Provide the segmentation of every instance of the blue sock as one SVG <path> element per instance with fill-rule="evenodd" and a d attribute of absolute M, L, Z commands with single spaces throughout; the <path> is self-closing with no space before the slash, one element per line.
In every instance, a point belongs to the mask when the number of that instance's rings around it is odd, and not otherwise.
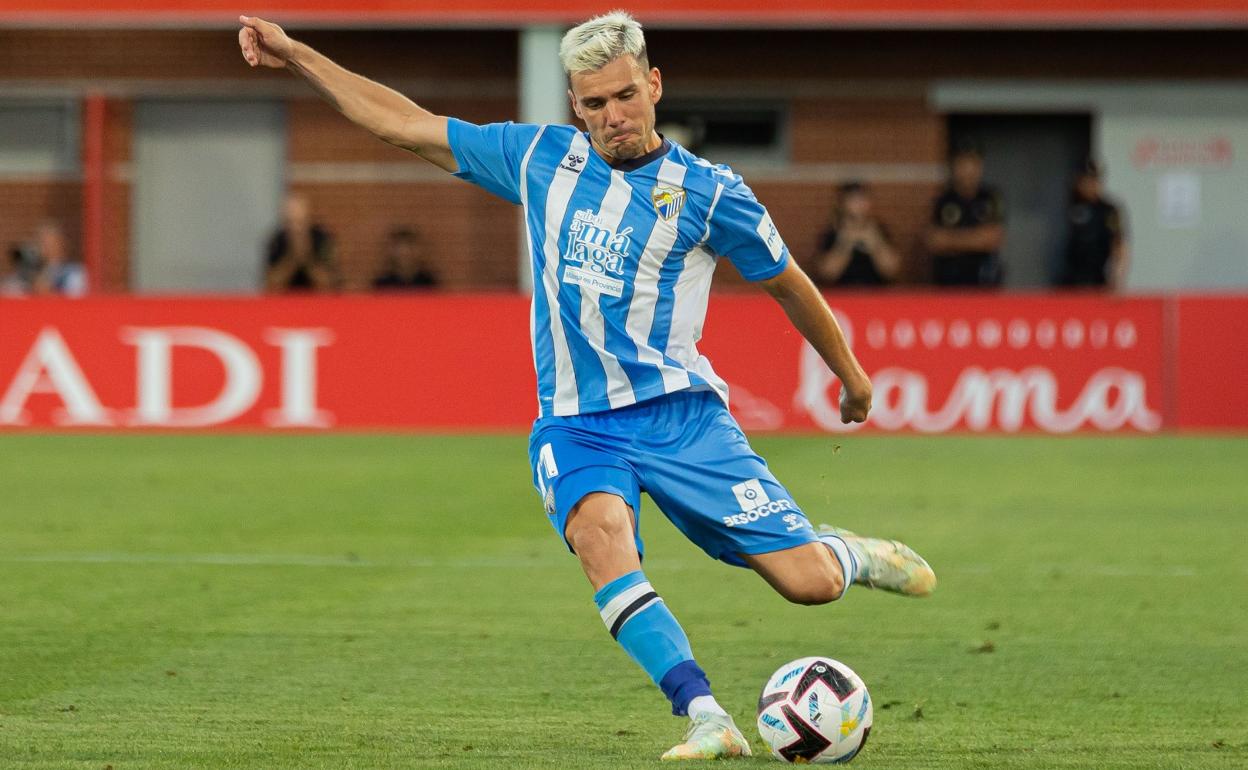
<path fill-rule="evenodd" d="M 604 585 L 593 598 L 610 633 L 660 688 L 672 703 L 673 715 L 686 716 L 688 704 L 695 696 L 712 694 L 705 674 L 695 662 L 688 639 L 677 621 L 639 569 Z"/>

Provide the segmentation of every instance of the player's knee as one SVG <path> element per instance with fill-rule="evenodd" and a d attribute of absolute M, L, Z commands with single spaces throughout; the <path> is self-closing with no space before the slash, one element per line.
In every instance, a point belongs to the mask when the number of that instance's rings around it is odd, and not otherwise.
<path fill-rule="evenodd" d="M 633 539 L 632 520 L 626 505 L 608 504 L 590 497 L 577 506 L 566 527 L 565 536 L 575 552 L 583 559 L 592 559 L 596 554 L 617 551 L 623 544 L 631 544 Z"/>

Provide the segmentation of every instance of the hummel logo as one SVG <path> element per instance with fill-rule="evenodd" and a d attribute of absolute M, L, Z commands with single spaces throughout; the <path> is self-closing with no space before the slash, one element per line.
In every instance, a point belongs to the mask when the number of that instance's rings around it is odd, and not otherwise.
<path fill-rule="evenodd" d="M 587 156 L 574 153 L 569 153 L 561 163 L 559 167 L 574 173 L 580 173 L 587 159 Z"/>

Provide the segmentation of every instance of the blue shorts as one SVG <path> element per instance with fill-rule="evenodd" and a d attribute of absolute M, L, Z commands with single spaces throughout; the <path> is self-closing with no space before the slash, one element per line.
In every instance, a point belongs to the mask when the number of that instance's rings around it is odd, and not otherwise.
<path fill-rule="evenodd" d="M 534 425 L 528 448 L 535 483 L 555 531 L 563 538 L 569 513 L 588 493 L 605 492 L 621 496 L 637 515 L 636 545 L 639 554 L 645 554 L 640 532 L 640 492 L 647 492 L 667 518 L 693 542 L 713 558 L 738 566 L 746 566 L 739 554 L 756 554 L 786 549 L 818 540 L 808 519 L 754 451 L 724 404 L 712 391 L 680 391 L 619 409 L 576 416 L 539 418 Z"/>

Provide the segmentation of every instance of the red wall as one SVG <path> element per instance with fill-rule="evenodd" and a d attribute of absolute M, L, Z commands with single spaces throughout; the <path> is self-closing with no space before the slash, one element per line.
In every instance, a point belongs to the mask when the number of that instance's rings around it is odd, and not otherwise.
<path fill-rule="evenodd" d="M 535 416 L 534 376 L 528 346 L 528 299 L 511 295 L 309 298 L 0 300 L 0 428 L 198 429 L 243 428 L 482 430 L 526 428 Z M 1109 431 L 1152 432 L 1164 429 L 1248 429 L 1248 363 L 1239 329 L 1248 317 L 1248 297 L 1108 298 L 1095 295 L 838 295 L 829 297 L 875 385 L 876 401 L 867 429 L 927 432 L 966 431 Z M 718 295 L 711 302 L 702 349 L 731 386 L 733 409 L 747 429 L 843 431 L 836 414 L 837 385 L 771 300 L 763 296 Z"/>
<path fill-rule="evenodd" d="M 1129 23 L 1140 24 L 1172 22 L 1243 22 L 1248 15 L 1240 0 L 999 0 L 991 4 L 966 0 L 843 0 L 837 4 L 819 0 L 774 0 L 764 6 L 752 0 L 633 0 L 629 10 L 645 18 L 671 23 L 870 24 L 893 26 L 921 23 L 956 23 L 975 26 L 1048 23 L 1114 24 Z M 603 10 L 602 4 L 546 0 L 461 0 L 453 5 L 437 0 L 267 0 L 252 11 L 259 15 L 280 14 L 315 23 L 486 23 L 518 24 L 539 21 L 572 23 Z M 107 19 L 113 24 L 149 25 L 160 22 L 228 23 L 238 16 L 238 4 L 227 0 L 195 0 L 187 3 L 168 0 L 9 0 L 0 14 L 0 21 L 21 22 L 42 21 L 89 22 Z"/>

